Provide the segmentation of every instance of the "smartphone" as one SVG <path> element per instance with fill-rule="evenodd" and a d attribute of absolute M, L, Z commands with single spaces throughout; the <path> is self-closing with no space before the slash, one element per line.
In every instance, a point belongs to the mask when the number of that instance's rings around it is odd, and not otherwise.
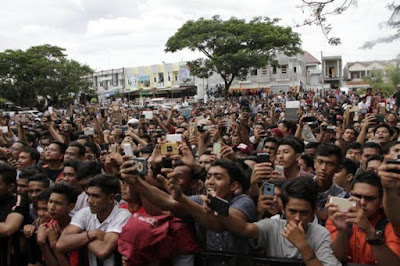
<path fill-rule="evenodd" d="M 161 154 L 164 155 L 179 155 L 178 143 L 162 143 L 161 146 Z"/>
<path fill-rule="evenodd" d="M 383 123 L 384 121 L 384 116 L 383 115 L 379 115 L 379 114 L 374 117 L 376 117 L 376 121 L 379 125 L 379 123 Z"/>
<path fill-rule="evenodd" d="M 307 116 L 309 117 L 304 117 L 303 120 L 303 122 L 308 123 L 309 122 L 313 122 L 317 119 L 315 117 Z"/>
<path fill-rule="evenodd" d="M 213 153 L 218 157 L 216 158 L 220 158 L 221 156 L 221 144 L 219 143 L 213 143 Z"/>
<path fill-rule="evenodd" d="M 144 115 L 145 119 L 146 119 L 150 120 L 153 119 L 153 111 L 143 111 L 142 114 Z"/>
<path fill-rule="evenodd" d="M 284 167 L 280 165 L 275 165 L 275 168 L 274 169 L 280 173 L 283 178 L 284 176 Z"/>
<path fill-rule="evenodd" d="M 8 153 L 7 156 L 8 159 L 11 160 L 13 159 L 13 157 L 12 153 Z"/>
<path fill-rule="evenodd" d="M 6 126 L 1 126 L 0 129 L 0 133 L 7 133 L 8 131 L 8 127 Z"/>
<path fill-rule="evenodd" d="M 117 144 L 113 143 L 115 144 L 111 144 L 110 147 L 112 153 L 117 153 L 118 151 L 118 149 Z"/>
<path fill-rule="evenodd" d="M 274 194 L 275 185 L 267 182 L 264 185 L 263 191 L 263 195 L 273 196 Z"/>
<path fill-rule="evenodd" d="M 125 155 L 133 156 L 134 155 L 132 149 L 132 147 L 130 143 L 124 143 L 123 146 L 123 151 Z"/>
<path fill-rule="evenodd" d="M 396 160 L 387 160 L 387 164 L 395 164 L 400 165 L 400 159 Z M 400 170 L 395 169 L 391 170 L 393 169 L 389 170 L 387 170 L 387 172 L 391 172 L 395 173 L 400 174 Z"/>
<path fill-rule="evenodd" d="M 208 198 L 210 201 L 209 205 L 210 209 L 218 213 L 219 215 L 224 216 L 228 216 L 229 214 L 229 202 L 226 200 L 219 197 L 212 197 L 209 193 Z"/>
<path fill-rule="evenodd" d="M 88 128 L 84 128 L 84 135 L 88 136 L 93 135 L 94 135 L 95 131 L 94 132 L 94 128 L 86 127 Z"/>
<path fill-rule="evenodd" d="M 257 153 L 257 163 L 270 162 L 270 157 L 269 153 Z"/>
<path fill-rule="evenodd" d="M 138 158 L 133 158 L 134 162 L 135 160 L 135 165 L 137 172 L 141 175 L 146 175 L 147 173 L 147 163 L 146 158 L 140 157 L 136 157 Z"/>
<path fill-rule="evenodd" d="M 343 198 L 335 197 L 331 197 L 329 201 L 329 203 L 334 203 L 338 205 L 338 207 L 339 211 L 343 212 L 347 212 L 351 206 L 356 206 L 356 202 L 355 201 L 351 201 L 347 199 Z"/>
<path fill-rule="evenodd" d="M 166 140 L 170 142 L 182 142 L 182 134 L 167 134 L 166 136 Z"/>

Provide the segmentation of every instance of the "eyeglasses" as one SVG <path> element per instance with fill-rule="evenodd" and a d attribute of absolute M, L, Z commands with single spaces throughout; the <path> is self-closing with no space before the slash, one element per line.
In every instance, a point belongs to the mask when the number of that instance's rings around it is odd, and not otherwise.
<path fill-rule="evenodd" d="M 355 193 L 350 193 L 352 197 L 353 196 L 359 199 L 365 198 L 363 199 L 367 202 L 371 202 L 379 198 L 380 197 L 368 196 L 362 195 Z"/>

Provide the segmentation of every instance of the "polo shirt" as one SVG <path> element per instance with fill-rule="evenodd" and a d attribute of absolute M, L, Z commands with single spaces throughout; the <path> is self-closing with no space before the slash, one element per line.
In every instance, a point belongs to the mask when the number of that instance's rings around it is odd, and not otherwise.
<path fill-rule="evenodd" d="M 90 209 L 90 207 L 86 207 L 78 211 L 72 218 L 70 224 L 76 226 L 84 231 L 88 231 L 98 229 L 107 233 L 111 232 L 121 234 L 122 228 L 127 222 L 131 216 L 131 214 L 128 210 L 119 208 L 120 207 L 116 204 L 113 209 L 109 216 L 101 223 L 97 218 L 97 214 L 93 214 Z M 97 266 L 97 258 L 93 253 L 89 252 L 89 266 Z M 103 261 L 103 266 L 111 266 L 115 265 L 114 260 L 114 253 L 109 258 Z"/>
<path fill-rule="evenodd" d="M 349 247 L 347 257 L 347 262 L 362 264 L 377 264 L 377 261 L 373 255 L 371 246 L 366 242 L 366 236 L 364 232 L 355 224 L 353 223 L 352 234 L 348 242 Z M 395 234 L 391 223 L 389 222 L 385 228 L 385 234 L 386 244 L 400 259 L 400 240 Z M 336 238 L 337 234 L 337 230 L 332 221 L 329 218 L 326 223 L 326 227 L 329 231 L 331 235 L 333 242 Z M 369 220 L 371 225 L 375 227 L 378 222 L 381 218 L 381 215 L 376 215 L 373 219 Z"/>

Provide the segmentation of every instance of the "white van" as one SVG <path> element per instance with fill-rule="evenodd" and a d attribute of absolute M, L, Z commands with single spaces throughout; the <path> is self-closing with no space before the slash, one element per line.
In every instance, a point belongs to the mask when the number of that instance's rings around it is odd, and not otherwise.
<path fill-rule="evenodd" d="M 29 113 L 32 117 L 37 118 L 39 113 L 39 111 L 37 110 L 25 110 L 23 111 L 19 111 L 19 114 L 23 114 L 27 115 L 28 114 L 29 116 Z"/>

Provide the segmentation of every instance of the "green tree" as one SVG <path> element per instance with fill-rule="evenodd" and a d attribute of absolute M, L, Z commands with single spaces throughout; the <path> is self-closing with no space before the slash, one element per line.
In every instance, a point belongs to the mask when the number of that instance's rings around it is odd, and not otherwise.
<path fill-rule="evenodd" d="M 397 85 L 400 84 L 400 56 L 398 56 L 398 57 L 395 64 L 394 65 L 390 65 L 386 67 L 382 70 L 375 70 L 371 73 L 373 73 L 373 78 L 368 77 L 363 80 L 370 82 L 371 86 L 371 88 L 375 90 L 378 89 L 386 96 L 390 96 L 394 94 L 397 90 Z M 386 78 L 387 82 L 384 82 Z"/>
<path fill-rule="evenodd" d="M 249 23 L 244 20 L 233 17 L 228 20 L 224 21 L 218 16 L 215 16 L 210 19 L 201 18 L 196 21 L 189 20 L 171 37 L 167 40 L 165 52 L 175 52 L 187 48 L 193 51 L 199 51 L 204 54 L 205 58 L 199 58 L 188 63 L 192 75 L 204 78 L 211 76 L 213 72 L 218 73 L 224 81 L 225 85 L 225 97 L 234 79 L 242 79 L 246 77 L 249 69 L 265 67 L 269 63 L 276 64 L 275 57 L 277 53 L 281 53 L 291 56 L 301 51 L 300 46 L 301 42 L 299 34 L 292 31 L 290 27 L 277 26 L 278 19 L 273 19 L 258 17 L 253 18 Z"/>
<path fill-rule="evenodd" d="M 92 74 L 93 70 L 86 65 L 82 65 L 76 61 L 68 59 L 66 54 L 64 54 L 65 49 L 55 46 L 45 45 L 31 47 L 25 51 L 21 50 L 6 50 L 0 54 L 0 96 L 5 98 L 21 106 L 35 106 L 37 102 L 37 96 L 44 96 L 48 101 L 49 105 L 59 106 L 65 104 L 72 100 L 72 94 L 87 91 L 91 85 L 90 81 L 82 77 Z"/>

